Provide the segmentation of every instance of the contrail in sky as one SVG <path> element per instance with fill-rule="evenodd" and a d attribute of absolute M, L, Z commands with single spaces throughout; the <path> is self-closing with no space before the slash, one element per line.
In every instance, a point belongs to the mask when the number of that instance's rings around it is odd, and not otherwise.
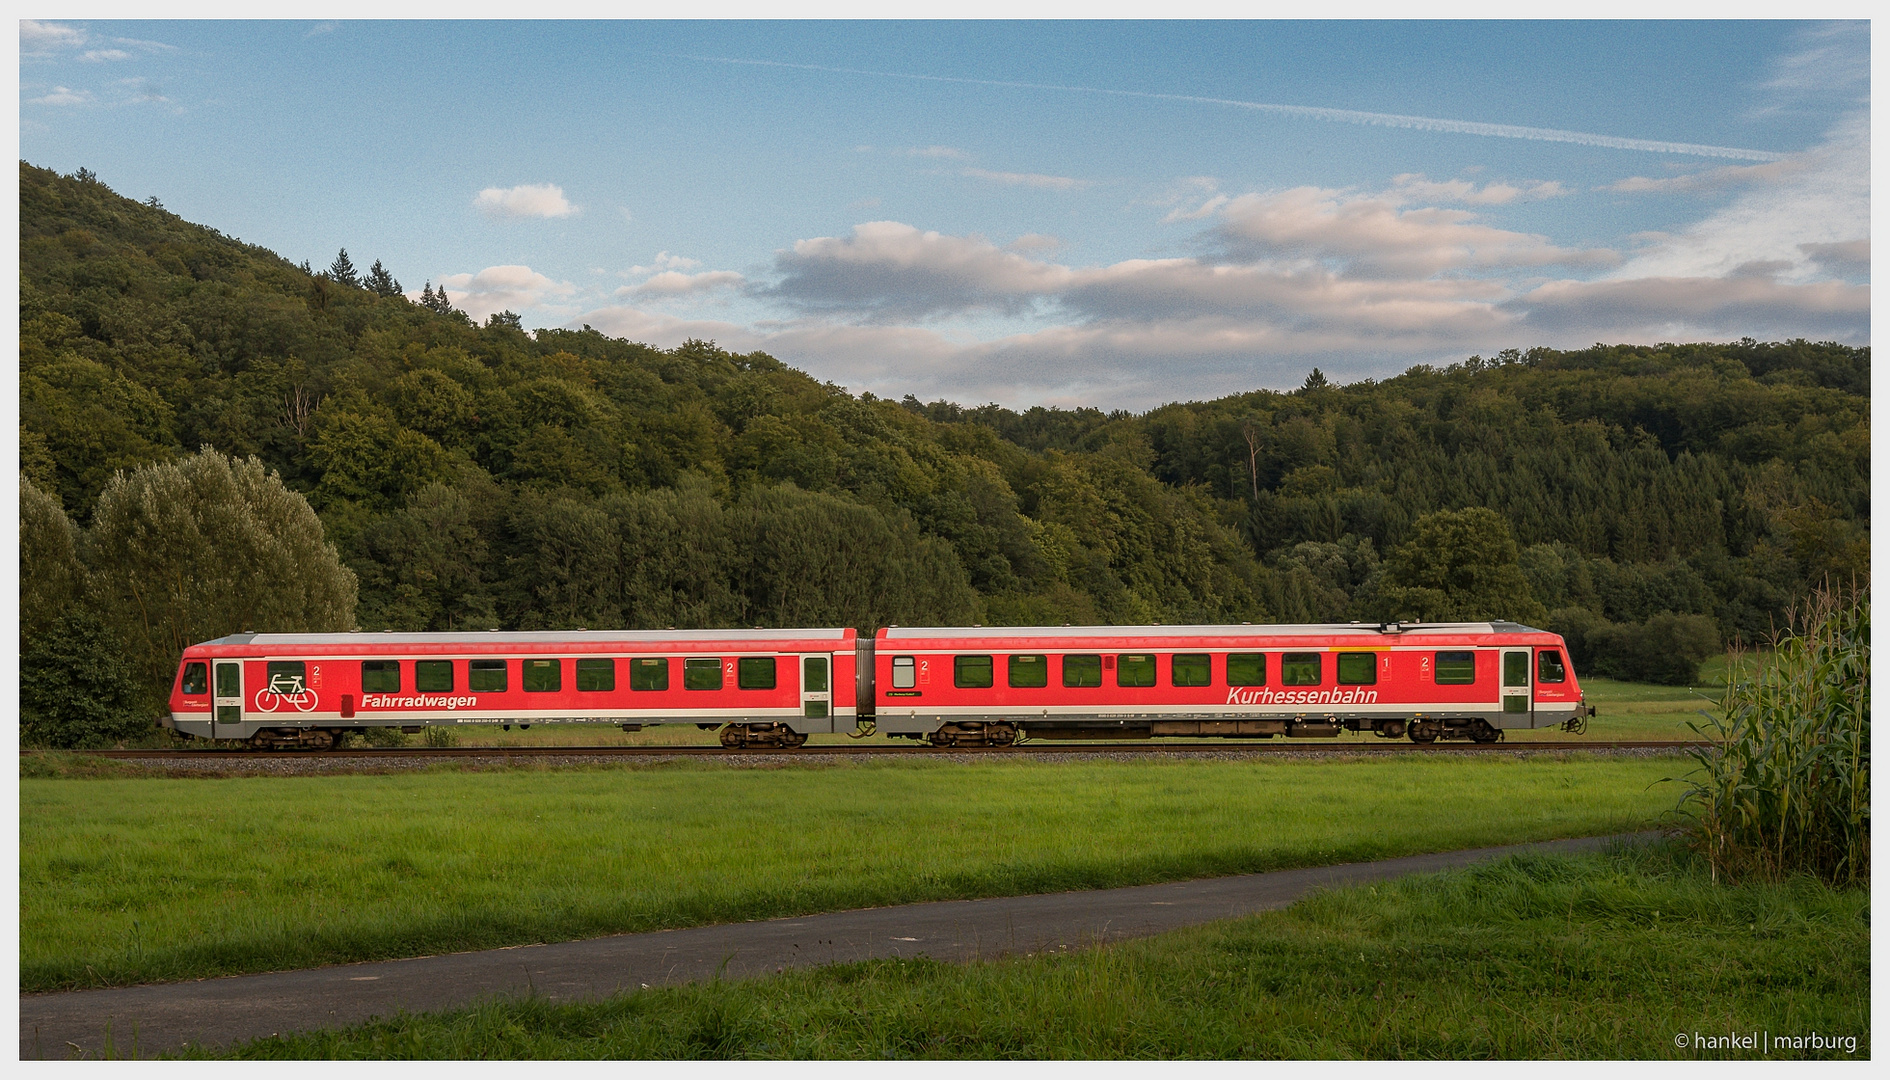
<path fill-rule="evenodd" d="M 1328 108 L 1263 103 L 1210 97 L 1077 86 L 902 73 L 725 57 L 689 56 L 685 58 L 710 62 L 962 84 L 1084 93 L 1205 104 L 1343 123 L 1572 144 L 1605 148 L 1755 161 L 1777 161 L 1785 155 L 1763 150 L 1626 138 L 1594 133 Z"/>

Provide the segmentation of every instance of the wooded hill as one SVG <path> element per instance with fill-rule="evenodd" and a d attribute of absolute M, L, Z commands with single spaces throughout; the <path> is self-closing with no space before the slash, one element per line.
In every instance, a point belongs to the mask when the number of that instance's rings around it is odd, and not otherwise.
<path fill-rule="evenodd" d="M 365 629 L 836 625 L 1319 621 L 1389 617 L 1513 617 L 1568 630 L 1582 659 L 1634 675 L 1637 655 L 1764 638 L 1815 581 L 1867 573 L 1869 350 L 1824 343 L 1626 346 L 1517 352 L 1338 387 L 1315 372 L 1301 389 L 1166 406 L 1142 415 L 882 400 L 819 382 L 763 353 L 733 354 L 701 341 L 664 351 L 583 329 L 527 332 L 505 314 L 478 326 L 437 297 L 411 303 L 384 271 L 312 270 L 114 192 L 90 175 L 67 177 L 21 163 L 21 449 L 23 473 L 83 530 L 113 473 L 209 449 L 259 460 L 309 501 L 359 586 L 354 618 Z"/>

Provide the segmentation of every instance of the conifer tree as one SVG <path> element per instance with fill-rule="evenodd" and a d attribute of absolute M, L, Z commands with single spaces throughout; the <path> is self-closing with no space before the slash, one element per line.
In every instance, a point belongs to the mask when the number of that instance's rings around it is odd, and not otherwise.
<path fill-rule="evenodd" d="M 401 284 L 385 269 L 381 261 L 377 259 L 369 270 L 364 283 L 366 287 L 380 296 L 391 297 L 401 295 Z"/>
<path fill-rule="evenodd" d="M 361 283 L 358 275 L 344 247 L 340 250 L 336 259 L 329 268 L 329 276 L 338 283 L 353 287 L 359 287 Z"/>

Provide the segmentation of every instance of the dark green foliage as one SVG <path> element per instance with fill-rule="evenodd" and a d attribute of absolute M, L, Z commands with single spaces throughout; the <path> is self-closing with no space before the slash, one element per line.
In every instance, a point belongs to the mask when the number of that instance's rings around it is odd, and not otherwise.
<path fill-rule="evenodd" d="M 1518 550 L 1505 520 L 1485 507 L 1473 507 L 1460 511 L 1438 511 L 1415 521 L 1409 539 L 1386 560 L 1378 602 L 1383 618 L 1430 621 L 1477 621 L 1500 619 L 1533 624 L 1541 622 L 1547 614 L 1530 593 L 1529 584 L 1518 563 Z"/>
<path fill-rule="evenodd" d="M 1165 406 L 1146 414 L 885 401 L 816 382 L 764 353 L 736 354 L 698 340 L 664 351 L 583 329 L 525 331 L 511 312 L 476 326 L 428 281 L 415 305 L 377 262 L 359 288 L 345 251 L 321 274 L 84 181 L 21 165 L 21 470 L 83 525 L 114 471 L 169 460 L 199 445 L 258 460 L 314 505 L 329 538 L 361 580 L 364 627 L 752 625 L 801 618 L 993 623 L 1216 622 L 1432 617 L 1574 618 L 1643 628 L 1657 616 L 1705 616 L 1724 640 L 1760 640 L 1815 583 L 1866 573 L 1869 558 L 1868 349 L 1802 342 L 1538 349 L 1339 387 L 1315 371 L 1300 390 Z"/>
<path fill-rule="evenodd" d="M 120 643 L 89 610 L 79 608 L 60 616 L 44 629 L 23 637 L 20 658 L 20 743 L 25 746 L 67 749 L 109 746 L 144 735 L 153 730 L 155 713 L 145 702 L 147 697 L 122 653 Z"/>
<path fill-rule="evenodd" d="M 351 287 L 360 287 L 361 283 L 356 271 L 345 249 L 341 248 L 336 258 L 327 271 L 329 277 L 334 281 L 339 284 Z"/>
<path fill-rule="evenodd" d="M 1720 652 L 1721 644 L 1715 623 L 1705 616 L 1667 614 L 1656 615 L 1639 624 L 1611 624 L 1603 622 L 1585 629 L 1582 652 L 1593 673 L 1622 680 L 1680 686 L 1697 684 L 1701 663 Z"/>

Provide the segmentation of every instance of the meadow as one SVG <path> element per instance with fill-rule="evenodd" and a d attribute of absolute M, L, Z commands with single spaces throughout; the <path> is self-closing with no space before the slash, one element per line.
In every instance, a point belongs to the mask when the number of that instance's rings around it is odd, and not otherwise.
<path fill-rule="evenodd" d="M 756 980 L 653 989 L 590 1004 L 503 999 L 443 1014 L 402 1016 L 349 1029 L 264 1039 L 198 1056 L 397 1059 L 898 1058 L 1149 1059 L 1354 1058 L 1387 1059 L 1869 1059 L 1869 935 L 1867 890 L 1832 890 L 1806 877 L 1776 884 L 1714 885 L 1699 860 L 1674 844 L 1577 857 L 1518 856 L 1469 869 L 1326 892 L 1279 911 L 1090 950 L 953 965 L 925 960 L 885 960 L 798 971 Z M 1851 1037 L 1849 1048 L 1744 1052 L 1699 1047 L 1693 1038 L 1736 1032 Z"/>
<path fill-rule="evenodd" d="M 906 902 L 1106 887 L 1640 829 L 1673 805 L 1679 793 L 1660 781 L 1690 764 L 1679 758 L 1589 758 L 1580 755 L 1321 761 L 900 760 L 759 766 L 740 762 L 672 762 L 586 769 L 436 770 L 398 774 L 188 779 L 22 777 L 20 791 L 20 979 L 23 992 L 182 979 L 397 957 Z"/>

